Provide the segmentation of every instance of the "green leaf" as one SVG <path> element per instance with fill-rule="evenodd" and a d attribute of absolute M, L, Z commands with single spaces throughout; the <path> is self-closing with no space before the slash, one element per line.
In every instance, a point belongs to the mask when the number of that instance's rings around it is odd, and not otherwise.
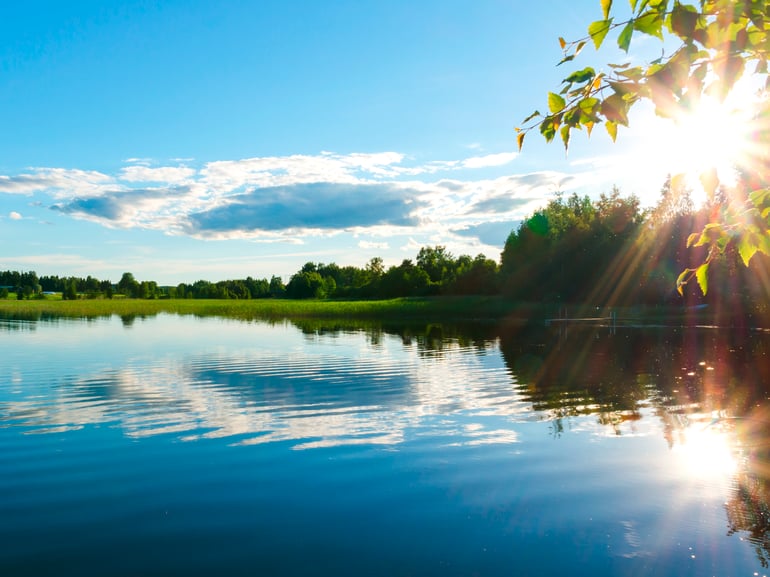
<path fill-rule="evenodd" d="M 698 267 L 695 273 L 698 284 L 704 296 L 707 294 L 708 288 L 708 272 L 709 262 L 703 264 Z"/>
<path fill-rule="evenodd" d="M 601 6 L 603 11 L 604 19 L 606 20 L 608 19 L 612 4 L 612 0 L 601 0 Z"/>
<path fill-rule="evenodd" d="M 613 142 L 617 141 L 616 140 L 617 134 L 617 123 L 609 120 L 605 122 L 605 127 L 607 131 Z"/>
<path fill-rule="evenodd" d="M 610 29 L 612 23 L 612 19 L 606 19 L 593 22 L 588 26 L 588 33 L 594 43 L 596 49 L 598 50 L 601 46 L 606 36 Z"/>
<path fill-rule="evenodd" d="M 753 191 L 749 194 L 749 198 L 752 203 L 756 206 L 760 206 L 764 205 L 770 196 L 770 188 L 765 188 L 763 189 L 758 189 Z"/>
<path fill-rule="evenodd" d="M 600 105 L 600 100 L 596 98 L 592 97 L 587 97 L 579 101 L 578 105 L 581 112 L 586 115 L 590 119 L 594 119 L 596 113 Z"/>
<path fill-rule="evenodd" d="M 591 67 L 587 67 L 583 69 L 574 72 L 562 81 L 564 83 L 582 83 L 587 82 L 593 79 L 596 75 L 595 70 Z"/>
<path fill-rule="evenodd" d="M 738 243 L 738 250 L 744 264 L 747 268 L 751 259 L 760 247 L 749 237 L 754 235 L 742 235 Z"/>
<path fill-rule="evenodd" d="M 758 236 L 758 241 L 757 245 L 759 251 L 766 255 L 770 256 L 770 231 L 766 230 L 764 233 Z"/>
<path fill-rule="evenodd" d="M 525 124 L 535 118 L 541 116 L 541 113 L 536 110 L 526 118 L 523 120 L 522 124 Z"/>
<path fill-rule="evenodd" d="M 645 71 L 640 67 L 632 67 L 626 69 L 617 71 L 617 75 L 621 77 L 627 78 L 634 81 L 638 81 L 642 79 L 645 75 Z"/>
<path fill-rule="evenodd" d="M 629 21 L 620 34 L 617 41 L 619 48 L 627 53 L 629 48 L 634 29 L 633 21 Z"/>
<path fill-rule="evenodd" d="M 630 0 L 630 5 L 632 12 L 635 12 L 636 10 L 637 0 Z"/>
<path fill-rule="evenodd" d="M 672 31 L 683 40 L 687 40 L 692 38 L 698 21 L 698 13 L 694 7 L 687 5 L 683 5 L 676 3 L 673 8 L 670 17 L 670 27 Z"/>
<path fill-rule="evenodd" d="M 687 237 L 686 247 L 689 248 L 700 238 L 701 234 L 699 233 L 692 233 Z"/>
<path fill-rule="evenodd" d="M 634 20 L 634 29 L 645 34 L 656 37 L 663 40 L 662 29 L 664 21 L 660 14 L 661 13 L 649 11 Z"/>
<path fill-rule="evenodd" d="M 612 88 L 615 93 L 622 95 L 627 94 L 632 92 L 637 93 L 639 88 L 637 83 L 631 82 L 621 82 L 609 80 L 608 79 L 607 84 Z"/>
<path fill-rule="evenodd" d="M 690 246 L 697 247 L 703 246 L 717 241 L 721 238 L 725 237 L 726 235 L 721 223 L 712 222 L 705 225 L 699 236 L 697 232 L 689 236 L 687 242 L 688 249 Z M 694 236 L 698 236 L 697 241 L 692 243 Z"/>
<path fill-rule="evenodd" d="M 601 113 L 609 120 L 622 125 L 627 125 L 628 121 L 627 115 L 628 107 L 628 102 L 624 100 L 622 96 L 616 93 L 613 93 L 602 102 L 601 109 Z"/>
<path fill-rule="evenodd" d="M 556 128 L 554 125 L 554 120 L 550 117 L 546 117 L 540 125 L 540 131 L 543 136 L 546 140 L 546 142 L 551 142 L 555 136 L 555 132 Z"/>
<path fill-rule="evenodd" d="M 550 112 L 554 114 L 561 111 L 565 107 L 566 103 L 564 98 L 559 95 L 549 91 L 548 96 L 548 104 Z"/>
<path fill-rule="evenodd" d="M 582 113 L 581 109 L 578 107 L 573 107 L 566 111 L 564 115 L 563 120 L 564 124 L 570 127 L 575 127 L 580 128 L 580 121 Z"/>
<path fill-rule="evenodd" d="M 564 124 L 560 130 L 562 140 L 564 144 L 565 150 L 568 150 L 570 135 L 570 127 L 568 124 Z"/>

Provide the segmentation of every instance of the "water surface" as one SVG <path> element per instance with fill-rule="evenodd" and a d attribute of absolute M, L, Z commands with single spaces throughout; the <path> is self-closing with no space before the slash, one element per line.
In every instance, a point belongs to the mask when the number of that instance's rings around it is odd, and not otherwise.
<path fill-rule="evenodd" d="M 770 549 L 767 480 L 767 336 L 710 330 L 561 330 L 520 333 L 486 327 L 471 331 L 445 326 L 351 329 L 314 324 L 268 323 L 164 315 L 133 319 L 0 321 L 0 575 L 647 575 L 763 575 Z"/>

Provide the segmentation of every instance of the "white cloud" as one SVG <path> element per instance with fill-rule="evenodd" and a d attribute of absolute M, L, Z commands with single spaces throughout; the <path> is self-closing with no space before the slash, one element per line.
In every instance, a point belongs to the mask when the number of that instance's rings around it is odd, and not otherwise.
<path fill-rule="evenodd" d="M 37 168 L 20 175 L 0 175 L 0 193 L 35 194 L 49 201 L 41 203 L 64 214 L 115 228 L 137 228 L 208 239 L 250 239 L 261 242 L 303 243 L 311 237 L 329 237 L 345 231 L 372 239 L 415 234 L 422 238 L 440 238 L 462 230 L 469 239 L 483 222 L 515 222 L 549 199 L 557 191 L 594 179 L 593 166 L 574 167 L 575 173 L 541 172 L 471 180 L 462 178 L 463 171 L 502 166 L 516 159 L 516 153 L 509 152 L 419 164 L 397 152 L 339 154 L 324 151 L 316 155 L 273 156 L 209 162 L 201 166 L 154 166 L 149 159 L 136 159 L 113 175 L 79 169 Z M 387 249 L 391 244 L 385 242 L 361 241 L 361 248 Z M 440 177 L 426 178 L 437 173 L 450 173 L 453 178 Z"/>
<path fill-rule="evenodd" d="M 21 214 L 15 211 L 11 211 L 9 214 L 9 218 L 12 220 L 20 220 L 23 218 Z"/>
<path fill-rule="evenodd" d="M 81 195 L 97 195 L 108 189 L 110 185 L 114 185 L 114 178 L 96 171 L 87 171 L 75 169 L 49 168 L 34 168 L 31 173 L 12 176 L 0 175 L 0 193 L 20 194 L 32 194 L 38 192 L 46 192 L 55 198 L 66 198 Z"/>

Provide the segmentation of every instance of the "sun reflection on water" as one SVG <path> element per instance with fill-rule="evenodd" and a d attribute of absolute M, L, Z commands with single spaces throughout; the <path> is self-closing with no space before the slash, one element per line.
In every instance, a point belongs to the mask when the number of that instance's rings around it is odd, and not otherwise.
<path fill-rule="evenodd" d="M 678 462 L 685 473 L 695 479 L 707 481 L 717 481 L 730 478 L 737 472 L 739 460 L 736 450 L 736 440 L 730 426 L 725 425 L 726 421 L 715 414 L 710 420 L 695 418 L 689 426 L 681 432 L 680 441 L 672 449 L 676 454 Z"/>

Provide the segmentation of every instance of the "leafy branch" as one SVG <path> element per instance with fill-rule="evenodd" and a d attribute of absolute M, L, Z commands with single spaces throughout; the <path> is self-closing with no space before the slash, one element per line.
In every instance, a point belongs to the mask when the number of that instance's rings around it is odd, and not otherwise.
<path fill-rule="evenodd" d="M 569 42 L 559 37 L 563 57 L 558 65 L 572 62 L 590 42 L 598 51 L 611 31 L 617 31 L 616 45 L 627 54 L 634 34 L 679 41 L 676 49 L 645 65 L 608 64 L 609 72 L 597 72 L 592 66 L 576 70 L 563 78 L 560 92 L 548 92 L 548 115 L 535 110 L 516 128 L 519 151 L 528 133 L 537 128 L 547 142 L 553 141 L 557 133 L 568 150 L 572 131 L 585 129 L 589 136 L 596 124 L 603 124 L 612 140 L 617 138 L 618 125 L 628 126 L 630 109 L 641 100 L 652 101 L 657 115 L 668 118 L 675 118 L 695 108 L 704 94 L 724 100 L 753 63 L 751 74 L 765 77 L 765 91 L 770 85 L 768 74 L 770 7 L 767 0 L 700 0 L 696 5 L 683 3 L 678 0 L 630 0 L 631 18 L 617 22 L 612 15 L 613 0 L 600 0 L 603 18 L 590 23 L 585 37 Z M 765 205 L 768 200 L 767 188 L 758 187 L 748 198 L 747 208 L 730 223 L 709 223 L 702 233 L 690 236 L 688 246 L 709 246 L 708 256 L 698 268 L 684 270 L 677 282 L 678 290 L 694 277 L 705 295 L 708 287 L 707 276 L 710 261 L 725 252 L 728 245 L 735 242 L 746 266 L 756 252 L 770 253 L 770 210 Z M 720 183 L 714 169 L 702 173 L 700 181 L 712 202 Z"/>

